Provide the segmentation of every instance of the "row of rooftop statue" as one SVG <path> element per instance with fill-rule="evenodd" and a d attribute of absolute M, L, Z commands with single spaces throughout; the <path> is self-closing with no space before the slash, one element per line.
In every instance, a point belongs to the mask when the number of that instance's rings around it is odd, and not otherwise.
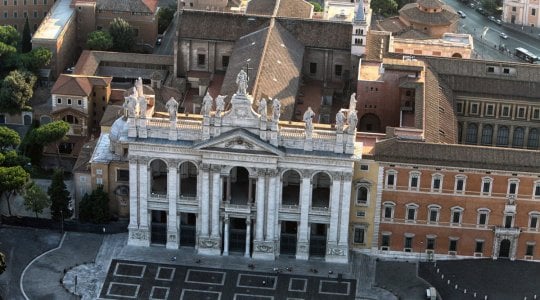
<path fill-rule="evenodd" d="M 143 86 L 142 79 L 139 77 L 135 82 L 135 84 L 130 95 L 125 98 L 124 108 L 126 117 L 135 117 L 146 118 L 147 102 L 143 90 Z M 358 121 L 356 106 L 356 95 L 354 92 L 350 98 L 349 109 L 340 109 L 337 113 L 335 119 L 336 121 L 335 126 L 337 131 L 341 132 L 345 131 L 350 134 L 354 134 Z M 200 112 L 204 117 L 210 117 L 212 109 L 214 106 L 214 100 L 211 95 L 207 92 L 203 99 Z M 248 79 L 246 72 L 242 69 L 238 74 L 236 82 L 238 86 L 237 95 L 247 95 L 246 91 Z M 165 103 L 169 116 L 171 122 L 176 122 L 179 103 L 172 97 Z M 268 99 L 272 106 L 272 113 L 270 121 L 277 124 L 281 114 L 281 104 L 279 99 L 275 98 Z M 215 110 L 214 117 L 221 118 L 225 110 L 225 100 L 227 96 L 218 95 L 215 99 Z M 305 124 L 306 131 L 313 132 L 313 121 L 315 113 L 310 106 L 303 114 L 303 120 Z M 260 120 L 264 122 L 268 122 L 267 99 L 263 98 L 259 102 L 257 112 L 260 116 Z M 348 125 L 346 129 L 344 125 Z"/>

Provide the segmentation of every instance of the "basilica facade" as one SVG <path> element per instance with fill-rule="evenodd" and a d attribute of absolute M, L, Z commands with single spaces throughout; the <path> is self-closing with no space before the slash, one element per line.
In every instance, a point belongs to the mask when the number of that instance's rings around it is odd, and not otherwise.
<path fill-rule="evenodd" d="M 161 243 L 172 249 L 186 246 L 195 247 L 200 254 L 215 255 L 228 255 L 235 252 L 253 258 L 274 259 L 279 255 L 287 255 L 302 259 L 319 256 L 330 262 L 348 262 L 349 213 L 354 162 L 361 159 L 361 144 L 356 142 L 356 110 L 341 110 L 338 125 L 313 124 L 313 111 L 306 111 L 303 122 L 280 122 L 281 105 L 279 100 L 258 99 L 257 112 L 253 109 L 253 98 L 246 93 L 247 82 L 241 73 L 237 78 L 238 90 L 226 107 L 222 95 L 214 100 L 209 94 L 205 97 L 200 114 L 176 114 L 178 104 L 172 97 L 167 103 L 169 118 L 147 118 L 135 99 L 127 99 L 126 116 L 117 120 L 112 129 L 121 127 L 126 138 L 122 140 L 129 153 L 129 206 L 130 216 L 128 244 L 142 246 Z"/>

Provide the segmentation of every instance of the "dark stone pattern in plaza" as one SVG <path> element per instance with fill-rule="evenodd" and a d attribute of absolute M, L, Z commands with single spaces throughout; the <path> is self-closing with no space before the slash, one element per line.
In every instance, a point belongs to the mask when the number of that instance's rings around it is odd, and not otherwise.
<path fill-rule="evenodd" d="M 100 294 L 100 299 L 176 299 L 185 300 L 192 299 L 225 300 L 229 299 L 246 300 L 262 300 L 297 299 L 312 300 L 323 299 L 344 300 L 355 299 L 356 280 L 331 278 L 320 276 L 304 276 L 291 273 L 266 273 L 236 270 L 214 269 L 195 266 L 171 265 L 119 260 L 112 260 L 107 276 Z"/>

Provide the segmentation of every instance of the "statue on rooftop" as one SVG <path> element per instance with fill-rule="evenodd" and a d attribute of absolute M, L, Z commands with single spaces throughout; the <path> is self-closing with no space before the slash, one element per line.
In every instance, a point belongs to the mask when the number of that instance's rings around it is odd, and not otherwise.
<path fill-rule="evenodd" d="M 237 94 L 240 95 L 245 95 L 247 94 L 248 80 L 249 82 L 248 74 L 242 69 L 241 69 L 237 76 L 236 81 L 236 82 L 238 86 Z"/>
<path fill-rule="evenodd" d="M 135 86 L 137 93 L 139 97 L 144 96 L 143 83 L 142 79 L 140 76 L 135 82 Z"/>
<path fill-rule="evenodd" d="M 345 115 L 341 109 L 340 109 L 336 115 L 336 128 L 338 132 L 342 132 L 345 124 L 346 119 Z"/>
<path fill-rule="evenodd" d="M 315 114 L 311 108 L 312 107 L 308 107 L 303 116 L 303 121 L 305 122 L 306 130 L 306 134 L 311 134 L 311 133 L 313 130 L 313 119 L 315 115 Z"/>
<path fill-rule="evenodd" d="M 281 112 L 281 104 L 278 98 L 274 98 L 272 101 L 273 114 L 272 115 L 272 121 L 277 123 L 279 120 Z"/>
<path fill-rule="evenodd" d="M 264 121 L 266 121 L 267 115 L 267 100 L 264 98 L 262 98 L 259 102 L 258 111 L 257 111 L 260 115 L 260 119 Z"/>
<path fill-rule="evenodd" d="M 357 101 L 356 98 L 356 93 L 353 93 L 350 98 L 349 110 L 352 111 L 352 110 L 356 110 Z"/>
<path fill-rule="evenodd" d="M 350 134 L 354 134 L 358 122 L 357 111 L 355 110 L 350 110 L 348 114 L 348 125 L 349 125 L 348 129 L 348 133 Z"/>
<path fill-rule="evenodd" d="M 223 112 L 225 108 L 225 104 L 224 100 L 227 96 L 218 95 L 215 102 L 216 102 L 216 111 L 215 116 L 217 117 L 221 117 L 221 113 Z"/>
<path fill-rule="evenodd" d="M 178 106 L 178 102 L 172 97 L 167 101 L 166 105 L 167 111 L 168 109 L 169 117 L 171 122 L 175 122 L 177 119 Z"/>
<path fill-rule="evenodd" d="M 139 108 L 139 117 L 142 118 L 146 118 L 147 106 L 147 101 L 145 97 L 143 96 L 139 96 L 138 100 Z"/>
<path fill-rule="evenodd" d="M 203 99 L 201 111 L 201 115 L 208 117 L 212 108 L 213 104 L 213 99 L 210 95 L 209 92 L 207 92 Z"/>
<path fill-rule="evenodd" d="M 127 116 L 128 117 L 135 117 L 136 104 L 136 98 L 133 96 L 127 96 L 129 97 L 125 97 L 124 107 L 125 109 L 125 113 Z"/>

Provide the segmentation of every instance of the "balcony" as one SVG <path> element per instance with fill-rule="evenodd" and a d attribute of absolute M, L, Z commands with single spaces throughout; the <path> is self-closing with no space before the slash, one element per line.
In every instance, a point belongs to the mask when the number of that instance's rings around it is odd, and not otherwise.
<path fill-rule="evenodd" d="M 251 204 L 234 204 L 228 203 L 226 202 L 224 206 L 225 210 L 225 212 L 232 213 L 239 213 L 250 214 L 253 210 L 254 212 L 253 205 Z"/>
<path fill-rule="evenodd" d="M 167 195 L 165 194 L 150 193 L 148 199 L 150 200 L 148 201 L 161 202 L 168 202 L 167 197 Z"/>
<path fill-rule="evenodd" d="M 310 210 L 310 214 L 317 215 L 321 215 L 325 216 L 330 214 L 329 208 L 327 207 L 311 207 Z"/>
<path fill-rule="evenodd" d="M 290 205 L 282 204 L 280 207 L 279 211 L 281 212 L 294 213 L 298 213 L 299 211 L 299 206 L 297 205 Z"/>

